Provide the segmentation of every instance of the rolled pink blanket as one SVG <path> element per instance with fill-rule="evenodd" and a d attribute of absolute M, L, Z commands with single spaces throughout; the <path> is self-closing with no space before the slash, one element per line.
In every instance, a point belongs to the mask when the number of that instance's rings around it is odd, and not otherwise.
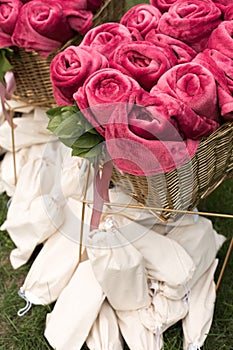
<path fill-rule="evenodd" d="M 217 101 L 217 92 L 216 83 L 214 77 L 209 70 L 199 64 L 190 62 L 178 65 L 172 68 L 164 74 L 159 80 L 157 84 L 157 88 L 182 101 L 188 106 L 201 116 L 204 117 L 219 121 L 219 115 Z"/>
<path fill-rule="evenodd" d="M 233 21 L 223 21 L 212 33 L 209 39 L 208 44 L 208 48 L 217 50 L 223 54 L 233 59 L 233 37 L 232 39 L 233 33 Z"/>
<path fill-rule="evenodd" d="M 135 95 L 142 89 L 138 83 L 132 78 L 124 74 L 117 70 L 109 68 L 102 69 L 92 74 L 77 91 L 74 95 L 74 98 L 79 108 L 87 119 L 100 134 L 104 136 L 105 131 L 105 127 L 113 111 L 119 107 L 122 103 L 133 104 L 135 100 Z"/>
<path fill-rule="evenodd" d="M 208 39 L 211 33 L 218 25 L 221 21 L 221 12 L 211 0 L 178 0 L 169 8 L 168 12 L 164 13 L 160 19 L 158 28 L 159 32 L 170 36 L 185 42 L 197 51 L 201 51 L 206 48 Z"/>
<path fill-rule="evenodd" d="M 80 47 L 70 46 L 63 51 L 56 55 L 51 62 L 50 71 L 51 80 L 55 99 L 58 105 L 74 105 L 74 100 L 73 95 L 89 76 L 94 72 L 100 69 L 108 67 L 108 62 L 105 56 L 101 55 L 100 53 L 93 49 L 89 47 L 84 46 Z"/>
<path fill-rule="evenodd" d="M 224 20 L 227 21 L 233 20 L 233 4 L 232 4 L 230 5 L 229 5 L 223 10 Z"/>
<path fill-rule="evenodd" d="M 153 30 L 151 30 L 146 36 L 145 40 L 146 40 L 155 44 L 159 42 L 160 43 L 165 44 L 170 46 L 171 50 L 175 53 L 177 60 L 177 64 L 181 64 L 184 63 L 189 62 L 196 56 L 197 52 L 183 42 L 177 39 L 176 39 L 164 34 L 157 33 Z"/>
<path fill-rule="evenodd" d="M 92 11 L 88 8 L 88 5 L 87 0 L 71 1 L 73 0 L 47 0 L 47 2 L 55 2 L 62 6 L 63 12 L 67 19 L 67 21 L 72 30 L 73 30 L 83 35 L 84 34 L 92 27 L 93 23 L 92 18 L 93 20 L 93 15 Z"/>
<path fill-rule="evenodd" d="M 126 104 L 122 104 L 119 108 L 113 111 L 106 126 L 105 136 L 107 149 L 117 168 L 122 171 L 131 174 L 139 176 L 148 176 L 169 171 L 178 167 L 189 160 L 195 153 L 199 142 L 189 139 L 183 140 L 172 117 L 171 112 L 177 115 L 184 112 L 181 107 L 182 103 L 173 99 L 169 95 L 158 97 L 144 93 L 143 97 L 140 91 L 136 98 L 135 103 L 131 108 Z"/>
<path fill-rule="evenodd" d="M 117 23 L 113 23 L 109 22 L 109 23 L 102 24 L 88 31 L 81 42 L 80 46 L 85 45 L 95 49 L 104 55 L 108 58 L 112 51 L 116 49 L 116 47 L 123 43 L 127 43 L 132 41 L 132 37 L 128 29 L 124 25 Z"/>
<path fill-rule="evenodd" d="M 220 109 L 222 118 L 226 120 L 233 119 L 233 61 L 228 57 L 224 55 L 220 52 L 216 50 L 212 49 L 207 49 L 200 53 L 195 57 L 194 62 L 198 63 L 207 68 L 213 75 L 215 79 L 217 84 L 218 102 Z"/>
<path fill-rule="evenodd" d="M 92 18 L 93 20 L 93 15 L 91 11 L 83 10 L 65 10 L 63 11 L 67 19 L 67 21 L 71 29 L 77 32 L 82 35 L 83 35 L 92 27 L 93 23 Z"/>
<path fill-rule="evenodd" d="M 169 46 L 161 44 L 158 42 L 154 44 L 144 41 L 137 41 L 135 42 L 129 43 L 121 45 L 113 52 L 109 59 L 109 63 L 111 67 L 117 69 L 123 73 L 128 75 L 134 78 L 145 90 L 149 91 L 157 82 L 160 76 L 170 68 L 178 63 L 175 55 Z"/>
<path fill-rule="evenodd" d="M 17 0 L 1 0 L 0 3 L 0 45 L 1 49 L 3 47 L 12 46 L 12 41 L 11 37 L 13 33 L 19 13 L 20 9 L 23 5 L 21 1 Z"/>
<path fill-rule="evenodd" d="M 57 49 L 65 42 L 74 35 L 74 33 L 69 26 L 60 4 L 55 2 L 50 2 L 46 3 L 39 0 L 34 0 L 27 3 L 21 7 L 13 34 L 12 39 L 13 44 L 23 48 L 27 51 L 32 51 L 34 50 L 44 58 L 48 57 L 51 52 Z"/>
<path fill-rule="evenodd" d="M 173 3 L 177 1 L 178 0 L 150 0 L 150 3 L 154 6 L 159 9 L 161 13 L 167 12 Z"/>
<path fill-rule="evenodd" d="M 156 29 L 158 26 L 159 21 L 161 16 L 161 14 L 159 10 L 153 6 L 148 4 L 138 4 L 140 5 L 136 5 L 129 9 L 121 19 L 120 23 L 125 26 L 131 31 L 131 30 L 136 29 L 140 32 L 141 36 L 144 38 L 147 33 L 152 29 Z"/>

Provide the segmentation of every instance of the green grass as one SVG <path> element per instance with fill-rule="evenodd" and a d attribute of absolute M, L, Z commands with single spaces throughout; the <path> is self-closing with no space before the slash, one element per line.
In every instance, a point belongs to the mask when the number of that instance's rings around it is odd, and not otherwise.
<path fill-rule="evenodd" d="M 35 349 L 42 350 L 51 349 L 43 335 L 44 331 L 46 314 L 51 311 L 52 306 L 43 307 L 41 306 L 35 306 L 23 317 L 17 317 L 17 311 L 24 306 L 24 301 L 18 297 L 17 291 L 22 284 L 30 266 L 31 262 L 19 269 L 13 270 L 9 261 L 9 253 L 14 247 L 6 232 L 0 232 L 0 273 L 1 277 L 0 282 L 0 350 L 30 350 Z M 202 350 L 228 350 L 232 349 L 233 339 L 233 280 L 232 276 L 233 266 L 233 260 L 231 255 L 219 289 L 217 295 L 216 305 L 213 323 L 205 344 Z M 199 206 L 199 210 L 211 212 L 226 213 L 233 214 L 233 180 L 227 180 L 206 199 L 201 202 Z M 215 229 L 226 236 L 227 240 L 219 252 L 218 256 L 220 261 L 218 269 L 216 273 L 216 280 L 224 259 L 233 231 L 233 219 L 211 218 L 213 222 Z M 180 322 L 165 332 L 165 350 L 182 350 L 182 332 Z M 4 194 L 0 196 L 0 224 L 4 221 L 7 211 L 6 205 L 8 197 Z M 88 349 L 84 345 L 83 350 Z"/>

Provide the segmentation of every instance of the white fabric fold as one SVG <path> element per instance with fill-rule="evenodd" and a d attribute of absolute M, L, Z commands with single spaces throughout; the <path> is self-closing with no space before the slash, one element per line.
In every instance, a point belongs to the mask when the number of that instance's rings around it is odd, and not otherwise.
<path fill-rule="evenodd" d="M 116 315 L 117 313 L 119 327 L 124 339 L 128 345 L 129 349 L 138 350 L 143 350 L 147 349 L 154 350 L 159 350 L 157 347 L 156 338 L 154 334 L 150 330 L 143 326 L 138 310 L 120 311 L 116 311 Z M 160 338 L 160 344 L 161 350 L 163 346 L 162 339 L 162 335 Z"/>
<path fill-rule="evenodd" d="M 103 292 L 93 273 L 90 261 L 81 262 L 70 281 L 63 290 L 54 307 L 53 311 L 47 315 L 47 319 L 45 333 L 44 332 L 46 338 L 52 347 L 57 350 L 77 350 L 81 348 L 87 338 L 93 324 L 99 313 L 105 297 Z"/>
<path fill-rule="evenodd" d="M 145 266 L 143 256 L 125 239 L 117 228 L 110 222 L 109 227 L 106 231 L 96 230 L 92 231 L 89 238 L 87 241 L 87 253 L 89 258 L 95 275 L 111 305 L 116 310 L 132 310 L 147 306 L 150 302 Z"/>
<path fill-rule="evenodd" d="M 192 288 L 189 300 L 189 311 L 186 317 L 183 319 L 182 324 L 184 335 L 183 350 L 197 349 L 203 345 L 206 338 L 209 332 L 212 322 L 213 318 L 216 295 L 214 279 L 214 275 L 218 262 L 216 258 L 209 268 L 199 279 Z"/>
<path fill-rule="evenodd" d="M 58 139 L 51 134 L 51 133 L 47 128 L 48 122 L 48 118 L 46 115 L 45 110 L 36 109 L 30 113 L 26 113 L 21 116 L 23 117 L 15 117 L 14 122 L 17 126 L 14 130 L 14 134 L 15 152 L 23 148 L 30 147 L 36 144 L 44 144 Z M 0 127 L 0 146 L 6 150 L 12 152 L 13 149 L 12 144 L 12 132 L 9 124 L 6 120 Z"/>
<path fill-rule="evenodd" d="M 122 337 L 119 330 L 117 319 L 115 312 L 109 304 L 107 300 L 105 299 L 99 313 L 97 318 L 94 323 L 88 336 L 86 342 L 87 345 L 90 350 L 123 350 L 123 342 Z"/>
<path fill-rule="evenodd" d="M 32 294 L 39 300 L 42 305 L 50 304 L 56 300 L 72 276 L 78 264 L 78 257 L 79 245 L 58 232 L 51 236 L 46 242 L 31 266 L 23 284 L 20 289 L 23 294 Z"/>

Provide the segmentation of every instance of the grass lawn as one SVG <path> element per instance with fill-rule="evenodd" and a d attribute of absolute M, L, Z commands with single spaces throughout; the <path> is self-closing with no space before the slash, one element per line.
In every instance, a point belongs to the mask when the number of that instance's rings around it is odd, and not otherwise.
<path fill-rule="evenodd" d="M 14 271 L 9 262 L 9 254 L 14 246 L 6 232 L 0 232 L 0 305 L 0 350 L 28 350 L 37 349 L 39 350 L 52 349 L 47 343 L 43 336 L 46 313 L 51 311 L 52 305 L 47 307 L 39 306 L 34 306 L 26 315 L 21 318 L 17 316 L 17 310 L 24 306 L 24 301 L 18 297 L 17 292 L 23 281 L 30 266 L 30 262 L 25 266 Z M 232 273 L 233 269 L 233 260 L 231 255 L 219 289 L 217 295 L 216 305 L 213 323 L 203 350 L 228 350 L 232 349 L 233 339 L 233 277 Z M 199 210 L 212 212 L 227 213 L 233 214 L 233 180 L 227 180 L 205 200 L 199 206 Z M 216 280 L 223 262 L 233 231 L 233 220 L 222 218 L 212 218 L 215 229 L 226 236 L 227 240 L 219 252 L 218 256 L 220 261 L 218 269 L 216 273 Z M 180 324 L 177 324 L 165 332 L 165 350 L 182 350 L 182 332 Z M 7 208 L 6 206 L 8 197 L 4 194 L 0 196 L 0 222 L 3 222 L 6 216 Z M 88 348 L 84 346 L 83 350 Z"/>

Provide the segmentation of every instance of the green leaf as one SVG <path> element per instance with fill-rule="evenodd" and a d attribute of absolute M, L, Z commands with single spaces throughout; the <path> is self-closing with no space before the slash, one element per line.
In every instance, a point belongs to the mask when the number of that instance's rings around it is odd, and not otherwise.
<path fill-rule="evenodd" d="M 67 112 L 70 115 L 77 113 L 79 111 L 78 107 L 74 106 L 59 106 L 50 109 L 46 111 L 46 113 L 50 119 L 53 117 L 57 116 L 61 116 Z"/>
<path fill-rule="evenodd" d="M 99 154 L 100 154 L 102 148 L 98 146 L 104 141 L 104 138 L 96 131 L 79 110 L 77 106 L 62 106 L 56 107 L 51 109 L 46 112 L 49 118 L 49 122 L 47 128 L 56 136 L 67 146 L 72 148 L 72 155 L 82 157 L 88 158 L 92 158 Z"/>
<path fill-rule="evenodd" d="M 102 139 L 99 135 L 92 134 L 88 132 L 79 137 L 72 146 L 72 148 L 84 148 L 89 149 L 95 146 L 103 141 L 103 137 Z"/>
<path fill-rule="evenodd" d="M 85 149 L 83 148 L 76 148 L 72 150 L 72 156 L 78 156 L 83 158 L 94 159 L 96 156 L 101 155 L 102 150 L 102 146 L 103 145 L 99 144 L 98 145 L 90 149 L 90 148 Z"/>
<path fill-rule="evenodd" d="M 4 79 L 5 73 L 13 69 L 13 67 L 8 60 L 7 55 L 11 54 L 13 51 L 11 49 L 5 48 L 4 49 L 0 49 L 0 82 L 4 82 Z"/>

